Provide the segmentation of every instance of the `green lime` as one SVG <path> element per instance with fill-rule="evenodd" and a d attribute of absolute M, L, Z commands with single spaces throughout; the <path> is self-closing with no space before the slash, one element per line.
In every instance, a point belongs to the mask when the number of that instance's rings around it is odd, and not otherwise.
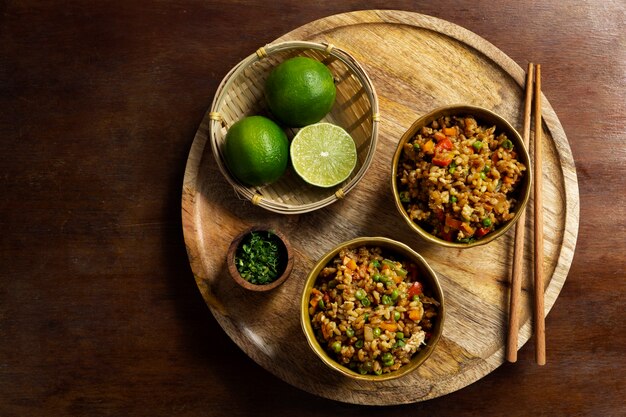
<path fill-rule="evenodd" d="M 285 133 L 274 121 L 262 116 L 249 116 L 233 124 L 227 132 L 225 140 L 225 154 L 227 166 L 235 177 L 245 184 L 253 186 L 267 185 L 277 180 L 284 172 L 287 166 L 289 155 L 289 143 Z"/>
<path fill-rule="evenodd" d="M 266 101 L 273 115 L 281 122 L 292 127 L 300 127 L 320 121 L 331 109 L 335 101 L 336 89 L 331 71 L 324 65 L 318 61 L 307 57 L 294 57 L 283 62 L 273 69 L 266 81 L 265 88 Z"/>
<path fill-rule="evenodd" d="M 310 184 L 321 187 L 330 187 L 338 184 L 347 179 L 356 166 L 357 154 L 355 143 L 351 136 L 341 127 L 328 123 L 318 123 L 301 128 L 292 141 L 290 148 L 290 153 L 293 167 L 297 174 L 305 181 Z"/>

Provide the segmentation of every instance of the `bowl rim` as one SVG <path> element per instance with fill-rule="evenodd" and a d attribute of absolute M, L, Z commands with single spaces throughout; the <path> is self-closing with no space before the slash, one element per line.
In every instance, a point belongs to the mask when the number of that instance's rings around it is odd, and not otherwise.
<path fill-rule="evenodd" d="M 321 361 L 330 368 L 349 378 L 365 381 L 385 381 L 398 378 L 408 374 L 420 367 L 431 355 L 442 337 L 445 319 L 445 300 L 444 293 L 436 273 L 428 263 L 425 258 L 406 244 L 396 240 L 380 236 L 372 236 L 370 237 L 358 237 L 338 244 L 324 254 L 310 271 L 305 280 L 300 301 L 300 317 L 301 327 L 309 346 Z M 322 268 L 326 266 L 336 254 L 345 248 L 352 248 L 364 245 L 369 246 L 379 246 L 396 253 L 403 255 L 420 264 L 420 268 L 428 272 L 428 287 L 434 293 L 433 297 L 441 304 L 438 308 L 438 318 L 429 344 L 417 353 L 411 362 L 392 372 L 380 375 L 365 375 L 355 372 L 340 364 L 329 356 L 324 349 L 315 338 L 308 310 L 310 292 Z"/>
<path fill-rule="evenodd" d="M 505 234 L 518 220 L 526 210 L 530 198 L 533 180 L 533 175 L 530 156 L 527 148 L 520 134 L 506 119 L 490 109 L 474 105 L 460 104 L 455 104 L 438 107 L 419 117 L 405 132 L 400 139 L 392 158 L 391 177 L 391 186 L 396 208 L 410 228 L 425 240 L 443 247 L 464 249 L 487 244 Z M 478 120 L 494 124 L 501 130 L 505 130 L 507 135 L 512 134 L 511 138 L 515 143 L 517 151 L 526 167 L 525 178 L 527 178 L 521 198 L 518 203 L 517 210 L 513 218 L 500 228 L 482 238 L 470 243 L 450 242 L 430 234 L 415 222 L 410 219 L 400 200 L 397 185 L 398 163 L 405 143 L 413 137 L 417 129 L 442 116 L 460 115 L 458 114 L 467 114 L 475 116 Z"/>
<path fill-rule="evenodd" d="M 285 234 L 275 227 L 264 224 L 249 227 L 242 231 L 232 240 L 227 253 L 227 266 L 229 274 L 235 282 L 245 289 L 257 292 L 263 292 L 271 290 L 279 286 L 285 282 L 290 275 L 293 268 L 294 260 L 291 245 Z M 246 280 L 240 275 L 235 263 L 235 258 L 238 247 L 244 238 L 253 232 L 261 232 L 267 231 L 275 235 L 283 244 L 286 252 L 287 260 L 284 270 L 281 275 L 271 282 L 267 284 L 254 284 Z"/>

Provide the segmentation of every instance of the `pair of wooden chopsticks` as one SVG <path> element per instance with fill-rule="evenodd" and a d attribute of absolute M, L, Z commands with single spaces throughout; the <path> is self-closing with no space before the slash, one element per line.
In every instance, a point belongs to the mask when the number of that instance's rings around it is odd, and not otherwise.
<path fill-rule="evenodd" d="M 543 266 L 543 218 L 542 195 L 542 161 L 541 138 L 542 129 L 541 122 L 541 69 L 539 64 L 529 63 L 526 78 L 523 135 L 524 144 L 528 149 L 530 140 L 531 110 L 531 104 L 533 100 L 533 84 L 534 86 L 534 123 L 535 127 L 534 144 L 534 261 L 534 327 L 536 362 L 540 365 L 545 365 L 546 361 L 545 342 L 544 289 Z M 506 357 L 509 362 L 516 362 L 517 358 L 518 333 L 524 244 L 525 214 L 522 213 L 516 226 L 511 287 L 510 308 Z"/>

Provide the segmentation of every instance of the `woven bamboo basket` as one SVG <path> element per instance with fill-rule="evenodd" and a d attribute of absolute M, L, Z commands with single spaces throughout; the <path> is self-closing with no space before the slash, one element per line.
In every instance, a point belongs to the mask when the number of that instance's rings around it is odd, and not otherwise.
<path fill-rule="evenodd" d="M 331 45 L 299 41 L 290 41 L 262 47 L 235 66 L 225 77 L 218 88 L 209 115 L 209 132 L 211 147 L 220 171 L 232 186 L 238 196 L 270 211 L 287 214 L 305 213 L 324 207 L 346 196 L 363 177 L 373 158 L 377 141 L 379 116 L 377 99 L 373 84 L 359 63 L 347 52 Z M 353 137 L 357 150 L 357 164 L 351 175 L 342 183 L 332 188 L 321 188 L 307 184 L 289 167 L 284 175 L 275 183 L 260 187 L 250 187 L 239 182 L 228 170 L 223 153 L 226 133 L 231 125 L 245 116 L 262 115 L 272 118 L 264 98 L 264 83 L 273 68 L 281 62 L 295 56 L 308 56 L 325 64 L 332 71 L 337 91 L 335 104 L 327 116 L 322 120 L 342 127 Z M 290 140 L 297 133 L 298 129 L 284 128 Z"/>

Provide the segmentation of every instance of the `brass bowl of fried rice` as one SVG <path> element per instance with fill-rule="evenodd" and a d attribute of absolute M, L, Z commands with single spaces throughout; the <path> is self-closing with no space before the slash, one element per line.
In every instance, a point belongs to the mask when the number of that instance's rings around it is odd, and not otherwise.
<path fill-rule="evenodd" d="M 503 118 L 490 110 L 469 105 L 456 105 L 436 109 L 418 119 L 406 132 L 400 140 L 392 160 L 392 188 L 396 207 L 411 229 L 428 241 L 446 247 L 467 248 L 488 243 L 506 233 L 523 213 L 530 197 L 532 176 L 530 166 L 530 157 L 521 137 L 514 127 Z"/>
<path fill-rule="evenodd" d="M 361 237 L 340 244 L 328 252 L 319 260 L 306 279 L 301 299 L 301 324 L 309 345 L 324 364 L 343 375 L 357 380 L 382 381 L 401 377 L 415 370 L 432 354 L 442 334 L 445 314 L 443 293 L 435 273 L 420 255 L 403 243 L 383 237 Z"/>

